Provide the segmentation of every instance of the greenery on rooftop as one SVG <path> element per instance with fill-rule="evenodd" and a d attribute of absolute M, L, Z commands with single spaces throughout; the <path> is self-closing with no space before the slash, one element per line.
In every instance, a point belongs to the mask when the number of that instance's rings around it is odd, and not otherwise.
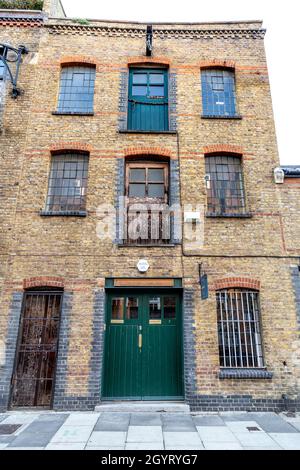
<path fill-rule="evenodd" d="M 31 10 L 42 10 L 43 6 L 43 0 L 0 0 L 0 9 L 12 9 Z"/>

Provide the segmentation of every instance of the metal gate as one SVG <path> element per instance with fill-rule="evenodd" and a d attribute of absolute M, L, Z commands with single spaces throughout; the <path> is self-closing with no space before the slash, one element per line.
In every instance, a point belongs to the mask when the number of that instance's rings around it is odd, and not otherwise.
<path fill-rule="evenodd" d="M 62 302 L 62 291 L 32 291 L 25 293 L 23 303 L 15 363 L 15 369 L 12 381 L 11 403 L 11 407 L 50 407 L 51 405 L 53 390 L 53 385 L 55 374 L 61 306 Z"/>

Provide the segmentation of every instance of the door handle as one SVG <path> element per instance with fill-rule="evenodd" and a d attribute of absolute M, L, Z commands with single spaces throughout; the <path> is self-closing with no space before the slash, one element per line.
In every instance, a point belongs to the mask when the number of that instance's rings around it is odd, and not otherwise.
<path fill-rule="evenodd" d="M 140 350 L 142 347 L 142 335 L 143 334 L 139 333 L 138 338 L 138 346 Z"/>

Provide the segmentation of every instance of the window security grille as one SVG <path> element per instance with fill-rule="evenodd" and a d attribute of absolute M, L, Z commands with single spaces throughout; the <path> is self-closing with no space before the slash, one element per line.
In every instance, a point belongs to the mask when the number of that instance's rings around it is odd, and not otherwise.
<path fill-rule="evenodd" d="M 60 89 L 58 103 L 58 112 L 75 113 L 89 113 L 93 112 L 94 93 L 95 75 L 95 68 L 86 66 L 76 66 L 72 67 L 64 67 L 61 72 Z"/>
<path fill-rule="evenodd" d="M 79 154 L 65 154 L 63 155 L 56 155 L 52 157 L 52 162 L 50 174 L 46 210 L 49 211 L 84 211 L 86 204 L 86 196 L 88 169 L 88 156 Z"/>
<path fill-rule="evenodd" d="M 217 292 L 217 316 L 218 326 L 219 348 L 220 366 L 230 368 L 260 368 L 264 367 L 262 348 L 260 325 L 259 294 L 257 291 L 250 291 L 243 289 L 234 289 L 230 290 L 222 290 Z"/>
<path fill-rule="evenodd" d="M 244 214 L 246 210 L 243 177 L 240 157 L 230 156 L 208 156 L 206 159 L 206 174 L 209 175 L 209 184 L 207 184 L 207 208 L 208 214 L 219 215 L 233 215 Z"/>
<path fill-rule="evenodd" d="M 229 70 L 215 69 L 204 69 L 201 74 L 202 78 L 202 90 L 203 112 L 203 116 L 228 116 L 226 117 L 236 116 L 236 100 L 235 83 L 234 72 Z"/>
<path fill-rule="evenodd" d="M 168 203 L 168 163 L 146 162 L 132 162 L 126 164 L 126 186 L 125 191 L 127 203 L 126 214 L 126 222 L 127 228 L 126 239 L 126 243 L 143 245 L 152 244 L 160 244 L 169 243 L 170 239 L 170 213 Z"/>

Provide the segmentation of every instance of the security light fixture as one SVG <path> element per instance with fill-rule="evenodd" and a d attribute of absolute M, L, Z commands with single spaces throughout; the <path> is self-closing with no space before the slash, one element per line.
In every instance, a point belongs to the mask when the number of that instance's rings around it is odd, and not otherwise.
<path fill-rule="evenodd" d="M 18 46 L 18 48 L 15 48 L 8 44 L 0 43 L 0 79 L 4 79 L 7 75 L 8 76 L 13 87 L 12 92 L 12 97 L 17 98 L 21 92 L 17 85 L 18 78 L 22 55 L 28 53 L 27 48 L 23 45 Z M 15 67 L 11 66 L 16 63 Z"/>
<path fill-rule="evenodd" d="M 284 183 L 284 176 L 285 176 L 284 172 L 281 167 L 276 167 L 274 170 L 274 180 L 276 184 L 280 184 Z"/>

